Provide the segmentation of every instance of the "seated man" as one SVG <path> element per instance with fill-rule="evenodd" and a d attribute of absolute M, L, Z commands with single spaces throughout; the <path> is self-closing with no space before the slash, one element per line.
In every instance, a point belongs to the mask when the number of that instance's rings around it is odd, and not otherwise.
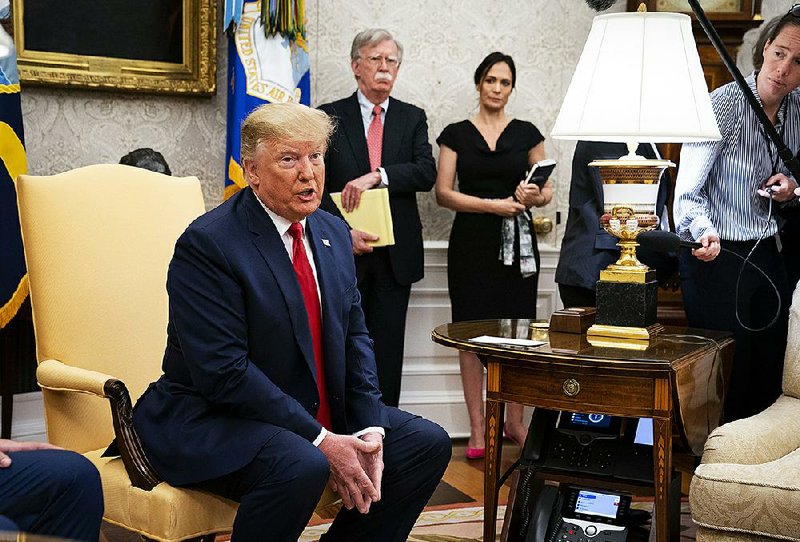
<path fill-rule="evenodd" d="M 341 497 L 344 505 L 323 541 L 404 541 L 450 461 L 451 443 L 445 431 L 434 423 L 383 404 L 378 390 L 374 352 L 365 324 L 356 282 L 350 233 L 344 222 L 318 209 L 325 182 L 324 155 L 333 124 L 325 113 L 296 104 L 271 104 L 255 109 L 242 124 L 241 154 L 248 187 L 194 222 L 178 240 L 168 274 L 169 312 L 168 339 L 163 365 L 164 375 L 143 394 L 134 410 L 134 424 L 153 468 L 171 485 L 199 487 L 241 503 L 233 527 L 232 542 L 259 541 L 296 541 L 311 516 L 328 480 Z"/>
<path fill-rule="evenodd" d="M 76 453 L 59 449 L 47 443 L 22 442 L 0 439 L 0 531 L 17 531 L 62 537 L 68 539 L 94 542 L 98 540 L 103 511 L 103 498 L 99 474 L 94 466 L 84 457 Z"/>

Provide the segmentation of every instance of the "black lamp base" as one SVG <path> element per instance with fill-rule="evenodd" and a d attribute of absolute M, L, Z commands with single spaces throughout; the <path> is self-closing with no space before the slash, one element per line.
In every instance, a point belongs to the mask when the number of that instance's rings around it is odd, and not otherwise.
<path fill-rule="evenodd" d="M 597 311 L 595 323 L 600 325 L 645 328 L 656 324 L 657 310 L 657 295 L 658 285 L 656 279 L 642 283 L 610 282 L 602 281 L 597 281 L 596 296 Z"/>

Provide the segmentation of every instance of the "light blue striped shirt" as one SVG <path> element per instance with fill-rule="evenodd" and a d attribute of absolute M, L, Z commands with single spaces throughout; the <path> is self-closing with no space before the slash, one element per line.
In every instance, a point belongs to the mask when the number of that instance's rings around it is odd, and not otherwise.
<path fill-rule="evenodd" d="M 675 194 L 674 215 L 677 232 L 682 239 L 696 240 L 708 232 L 715 232 L 723 241 L 746 241 L 759 239 L 767 226 L 769 200 L 756 192 L 775 172 L 791 176 L 777 154 L 775 146 L 770 141 L 768 149 L 767 137 L 754 113 L 736 83 L 732 82 L 717 89 L 711 93 L 712 106 L 723 138 L 718 141 L 684 144 L 681 151 Z M 796 154 L 800 148 L 800 90 L 796 89 L 787 95 L 779 110 L 775 127 L 792 153 Z M 766 231 L 767 236 L 775 235 L 778 229 L 773 205 L 773 216 Z M 745 79 L 758 99 L 754 73 Z"/>

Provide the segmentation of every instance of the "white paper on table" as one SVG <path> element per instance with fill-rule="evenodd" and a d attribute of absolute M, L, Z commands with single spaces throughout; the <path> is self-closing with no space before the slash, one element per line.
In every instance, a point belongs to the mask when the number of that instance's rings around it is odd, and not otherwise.
<path fill-rule="evenodd" d="M 520 347 L 537 347 L 546 344 L 544 341 L 532 340 L 528 339 L 510 338 L 483 335 L 483 336 L 476 337 L 468 340 L 475 343 L 513 346 Z"/>

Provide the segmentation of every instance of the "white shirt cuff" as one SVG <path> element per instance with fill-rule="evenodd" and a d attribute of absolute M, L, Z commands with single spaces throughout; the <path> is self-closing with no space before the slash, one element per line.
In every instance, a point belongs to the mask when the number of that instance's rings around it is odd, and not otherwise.
<path fill-rule="evenodd" d="M 312 443 L 315 447 L 318 447 L 327 435 L 328 433 L 327 429 L 323 426 L 319 434 Z"/>
<path fill-rule="evenodd" d="M 353 436 L 360 437 L 365 434 L 373 432 L 378 433 L 383 437 L 385 437 L 385 431 L 383 427 L 368 427 L 353 434 Z"/>
<path fill-rule="evenodd" d="M 384 428 L 380 427 L 369 427 L 364 429 L 353 434 L 356 437 L 360 437 L 365 434 L 373 432 L 378 433 L 383 437 L 385 437 L 385 432 Z M 329 432 L 325 427 L 322 427 L 319 434 L 312 443 L 315 447 L 319 447 L 319 446 Z"/>
<path fill-rule="evenodd" d="M 379 185 L 379 187 L 388 187 L 389 184 L 388 177 L 384 168 L 378 166 L 377 170 L 379 173 L 381 177 L 381 181 Z"/>

